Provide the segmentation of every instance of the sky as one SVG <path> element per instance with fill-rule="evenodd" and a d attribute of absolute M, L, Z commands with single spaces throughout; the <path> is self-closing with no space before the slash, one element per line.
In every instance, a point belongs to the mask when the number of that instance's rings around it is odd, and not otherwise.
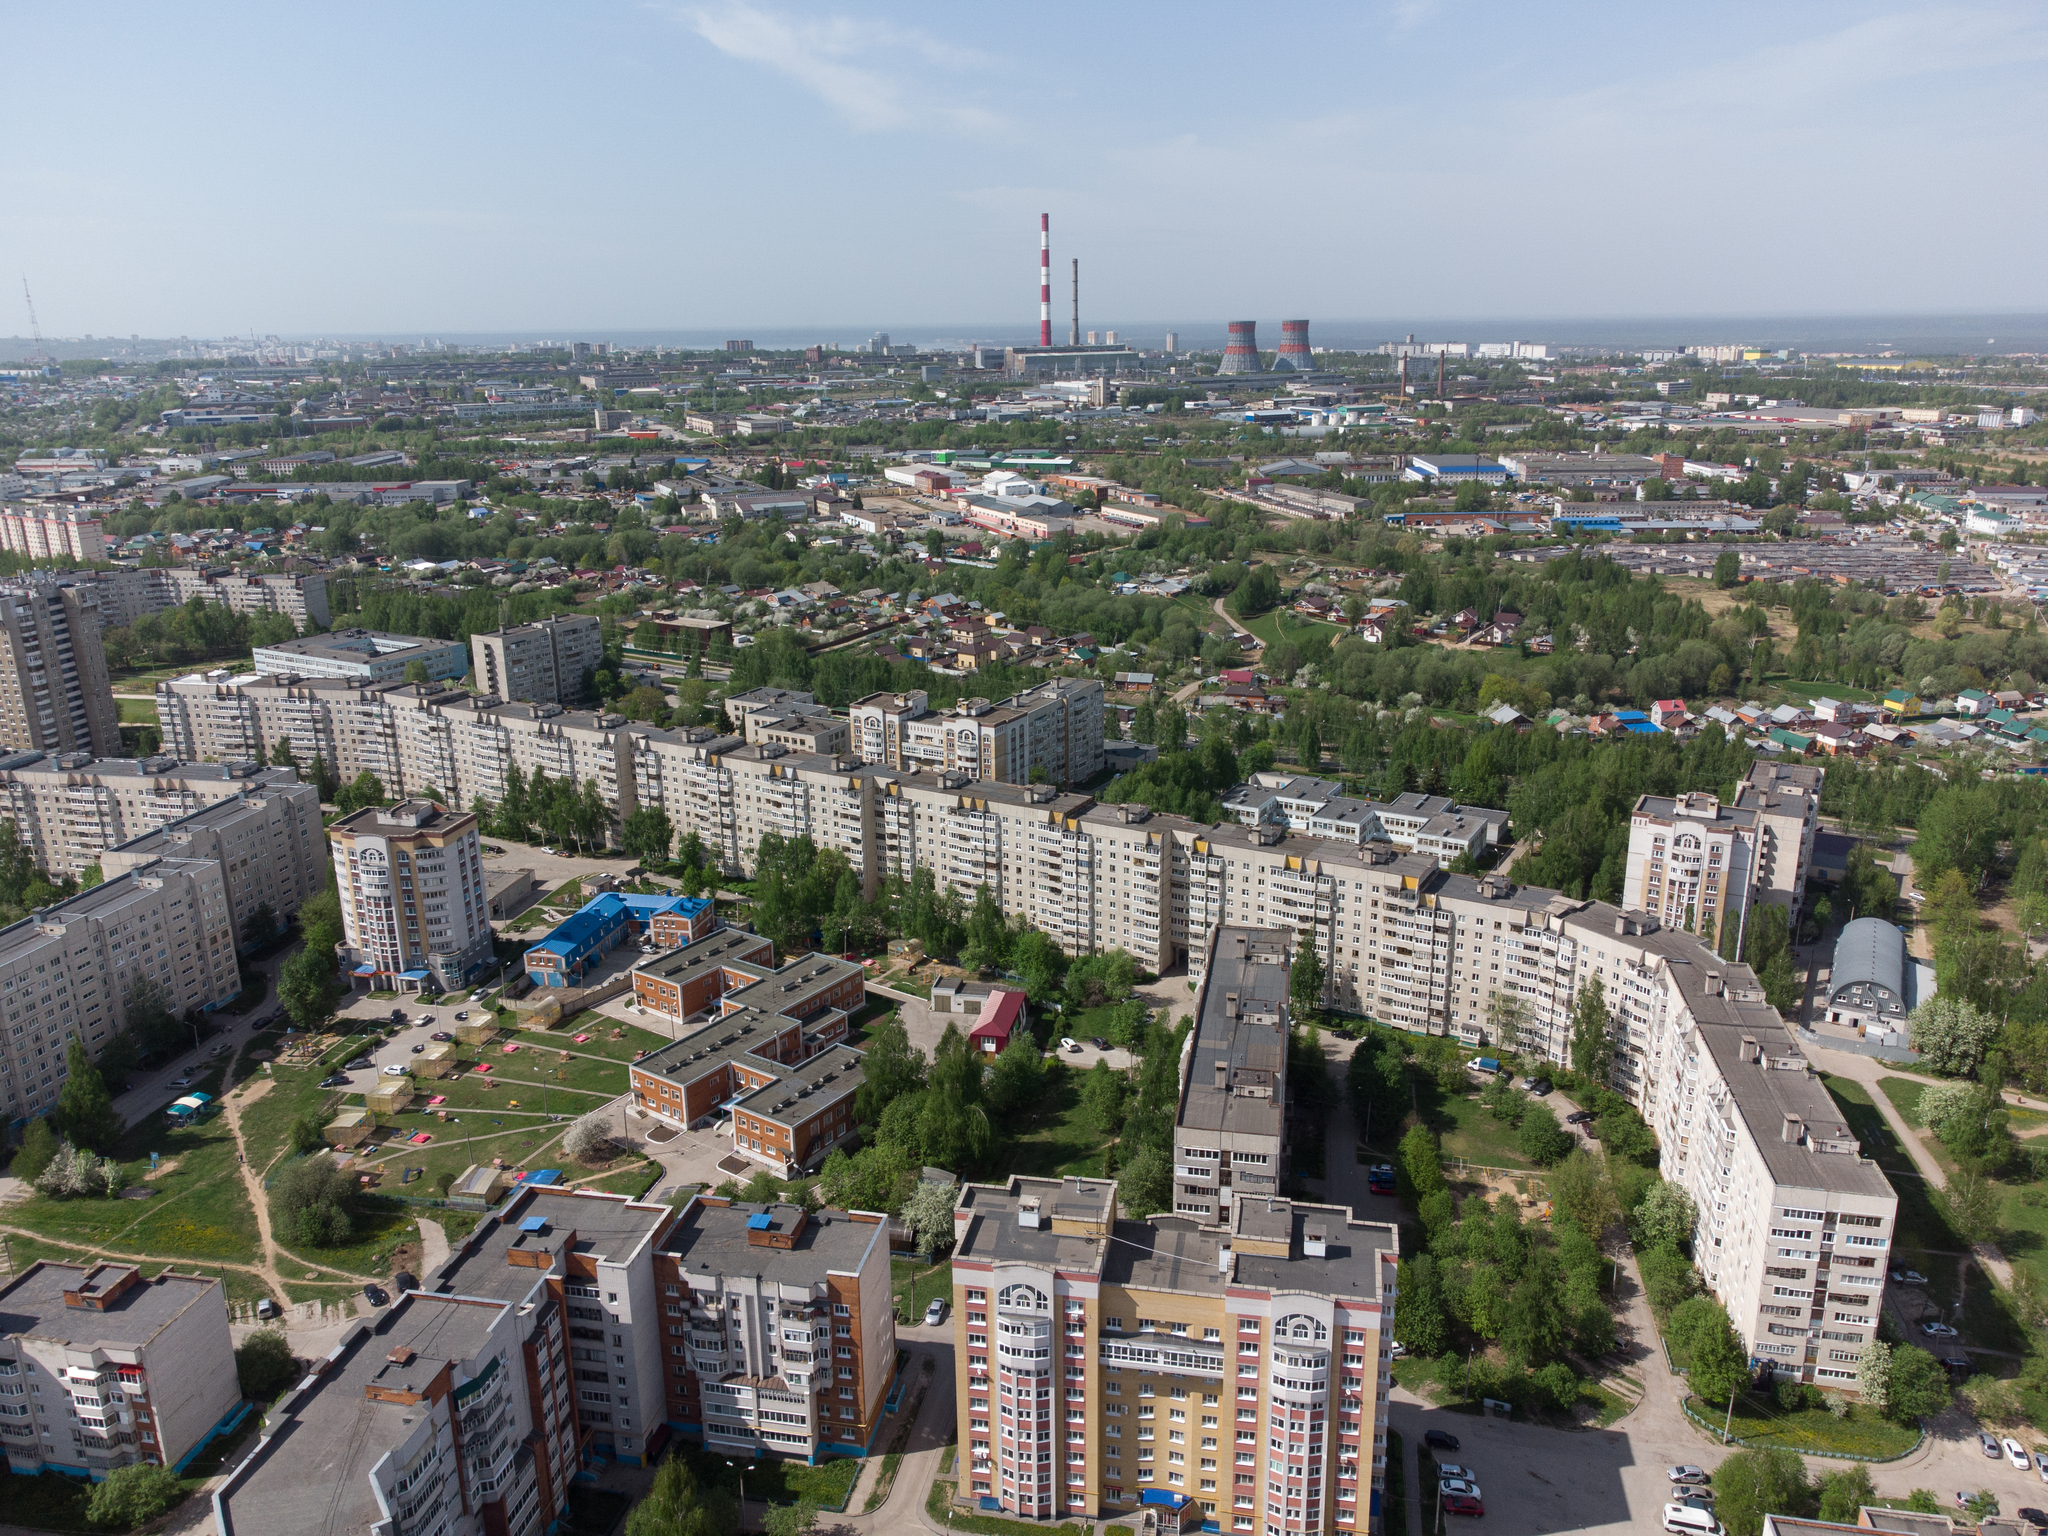
<path fill-rule="evenodd" d="M 2048 209 L 2032 174 L 2048 145 L 2040 85 L 2048 8 L 2004 3 L 1617 5 L 1361 0 L 1350 5 L 1117 4 L 557 3 L 61 6 L 8 4 L 9 53 L 46 66 L 12 71 L 0 190 L 0 276 L 27 279 L 46 335 L 606 336 L 658 332 L 1013 340 L 1036 336 L 1038 214 L 1051 214 L 1056 340 L 1065 337 L 1069 259 L 1081 259 L 1082 326 L 1215 333 L 1231 318 L 1357 323 L 1580 317 L 2039 312 Z M 0 306 L 0 331 L 27 331 L 16 296 Z"/>

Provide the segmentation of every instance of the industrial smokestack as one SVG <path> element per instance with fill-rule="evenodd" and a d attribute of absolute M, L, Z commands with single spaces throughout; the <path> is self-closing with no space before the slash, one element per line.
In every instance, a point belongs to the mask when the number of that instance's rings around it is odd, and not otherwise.
<path fill-rule="evenodd" d="M 1218 370 L 1219 374 L 1259 373 L 1260 368 L 1255 321 L 1228 322 L 1229 340 Z"/>
<path fill-rule="evenodd" d="M 1070 345 L 1076 346 L 1080 344 L 1079 309 L 1078 298 L 1078 257 L 1072 260 L 1072 316 L 1070 334 Z"/>
<path fill-rule="evenodd" d="M 1289 320 L 1282 322 L 1280 343 L 1274 364 L 1274 370 L 1312 371 L 1313 365 L 1308 336 L 1308 320 Z"/>
<path fill-rule="evenodd" d="M 1050 320 L 1049 214 L 1041 213 L 1040 304 L 1041 313 L 1039 345 L 1048 349 L 1052 344 Z"/>

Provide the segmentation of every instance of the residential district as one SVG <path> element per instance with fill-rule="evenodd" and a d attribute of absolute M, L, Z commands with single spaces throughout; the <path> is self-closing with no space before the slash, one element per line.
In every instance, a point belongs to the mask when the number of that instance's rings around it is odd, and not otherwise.
<path fill-rule="evenodd" d="M 1270 355 L 1243 321 L 1222 353 L 1074 335 L 1070 344 L 724 349 L 148 346 L 6 370 L 0 612 L 0 1094 L 14 1146 L 0 1330 L 0 1446 L 37 1488 L 177 1474 L 222 1533 L 602 1531 L 678 1461 L 733 1524 L 1005 1532 L 1026 1522 L 1385 1535 L 1456 1514 L 1535 1531 L 1658 1523 L 1671 1532 L 2020 1530 L 2048 1465 L 2037 1149 L 2048 1034 L 2034 935 L 2048 924 L 2048 644 L 2039 633 L 2048 484 L 2038 358 L 1820 358 L 1724 342 L 1627 355 L 1510 340 L 1321 350 L 1293 320 Z M 265 1212 L 254 1266 L 156 1223 L 177 1203 Z M 347 1248 L 371 1217 L 418 1236 Z M 304 1110 L 260 1137 L 264 1096 Z"/>

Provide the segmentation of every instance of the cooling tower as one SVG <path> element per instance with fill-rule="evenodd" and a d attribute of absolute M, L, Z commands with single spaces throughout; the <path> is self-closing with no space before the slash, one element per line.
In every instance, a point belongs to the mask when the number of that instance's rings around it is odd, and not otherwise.
<path fill-rule="evenodd" d="M 1308 320 L 1289 320 L 1282 322 L 1280 343 L 1274 364 L 1274 370 L 1312 371 L 1314 366 L 1308 336 Z"/>
<path fill-rule="evenodd" d="M 1261 371 L 1256 335 L 1256 321 L 1228 322 L 1229 340 L 1218 371 L 1223 374 L 1257 373 Z"/>

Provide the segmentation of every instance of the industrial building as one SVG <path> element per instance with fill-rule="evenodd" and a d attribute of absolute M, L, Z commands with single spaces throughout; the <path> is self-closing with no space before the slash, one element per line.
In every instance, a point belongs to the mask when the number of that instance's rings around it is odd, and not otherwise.
<path fill-rule="evenodd" d="M 365 683 L 402 681 L 412 663 L 423 665 L 428 682 L 462 678 L 469 669 L 468 649 L 460 642 L 380 633 L 361 628 L 347 628 L 254 648 L 251 661 L 257 672 L 313 678 L 326 677 Z"/>

